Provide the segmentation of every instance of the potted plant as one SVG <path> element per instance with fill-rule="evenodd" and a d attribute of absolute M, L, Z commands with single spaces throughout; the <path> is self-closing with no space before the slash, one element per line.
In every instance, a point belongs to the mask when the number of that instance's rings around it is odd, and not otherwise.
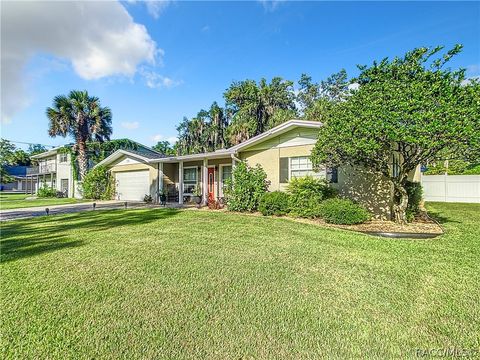
<path fill-rule="evenodd" d="M 163 206 L 166 206 L 167 196 L 165 191 L 163 190 L 162 190 L 159 195 L 160 204 Z"/>
<path fill-rule="evenodd" d="M 197 186 L 194 191 L 193 194 L 193 200 L 197 205 L 198 207 L 201 204 L 202 200 L 202 194 L 200 188 Z"/>

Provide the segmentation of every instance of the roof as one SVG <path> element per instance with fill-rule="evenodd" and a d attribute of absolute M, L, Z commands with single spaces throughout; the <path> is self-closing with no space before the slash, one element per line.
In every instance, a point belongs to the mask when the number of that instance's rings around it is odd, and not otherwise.
<path fill-rule="evenodd" d="M 310 121 L 294 119 L 295 120 L 290 120 L 275 127 L 263 133 L 249 139 L 228 149 L 231 151 L 235 151 L 236 152 L 242 149 L 244 149 L 253 145 L 264 141 L 268 139 L 279 135 L 290 130 L 295 127 L 312 128 L 320 128 L 322 125 L 322 123 L 315 121 Z"/>
<path fill-rule="evenodd" d="M 177 156 L 166 156 L 148 148 L 146 148 L 157 154 L 147 154 L 131 150 L 118 150 L 96 165 L 106 165 L 116 160 L 125 155 L 130 156 L 140 161 L 147 163 L 172 162 L 206 159 L 212 159 L 225 157 L 229 157 L 235 154 L 239 151 L 279 135 L 296 127 L 311 128 L 320 128 L 322 123 L 315 121 L 310 121 L 293 119 L 279 125 L 263 133 L 232 147 L 225 149 L 221 149 L 211 152 Z"/>
<path fill-rule="evenodd" d="M 134 142 L 137 146 L 137 150 L 128 150 L 130 153 L 139 155 L 148 159 L 156 159 L 161 158 L 166 156 L 156 151 L 151 148 L 137 142 L 130 140 L 133 144 Z M 56 147 L 52 149 L 42 153 L 30 157 L 33 159 L 39 159 L 51 156 L 56 155 L 59 149 L 68 146 L 73 146 L 73 144 L 66 144 L 68 145 Z M 115 139 L 118 140 L 124 140 L 122 139 Z"/>
<path fill-rule="evenodd" d="M 23 177 L 25 177 L 26 176 L 27 166 L 21 166 L 18 165 L 14 166 L 5 166 L 5 169 L 8 174 L 12 176 Z"/>
<path fill-rule="evenodd" d="M 51 156 L 57 154 L 58 149 L 62 148 L 64 146 L 60 146 L 49 150 L 42 153 L 37 154 L 30 157 L 32 159 L 38 159 Z"/>
<path fill-rule="evenodd" d="M 130 153 L 150 159 L 158 159 L 167 157 L 165 155 L 150 149 L 147 150 L 149 151 L 131 150 L 124 150 L 127 151 Z"/>

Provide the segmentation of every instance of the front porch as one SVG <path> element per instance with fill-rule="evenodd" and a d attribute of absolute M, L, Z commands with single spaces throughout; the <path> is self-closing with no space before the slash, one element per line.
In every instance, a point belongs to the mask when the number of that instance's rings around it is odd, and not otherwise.
<path fill-rule="evenodd" d="M 202 205 L 206 205 L 210 201 L 222 201 L 224 194 L 225 182 L 231 178 L 233 168 L 235 165 L 235 159 L 230 157 L 225 157 L 221 158 L 205 158 L 197 160 L 170 160 L 166 159 L 158 164 L 159 178 L 159 194 L 165 193 L 169 204 L 175 203 L 180 205 L 192 203 L 195 196 L 200 196 Z"/>

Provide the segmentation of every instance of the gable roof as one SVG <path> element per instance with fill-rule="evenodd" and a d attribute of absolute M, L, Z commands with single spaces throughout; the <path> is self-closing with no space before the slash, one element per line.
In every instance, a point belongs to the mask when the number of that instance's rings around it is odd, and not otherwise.
<path fill-rule="evenodd" d="M 34 155 L 29 158 L 34 159 L 38 159 L 50 156 L 57 154 L 58 150 L 59 149 L 63 147 L 64 146 L 59 146 L 54 148 L 53 148 L 44 152 Z"/>
<path fill-rule="evenodd" d="M 281 124 L 263 133 L 249 139 L 241 143 L 226 149 L 221 149 L 211 152 L 177 156 L 166 156 L 154 151 L 158 155 L 150 155 L 142 154 L 137 151 L 131 150 L 118 150 L 95 166 L 106 165 L 115 161 L 124 155 L 129 156 L 146 163 L 170 162 L 194 160 L 198 160 L 206 158 L 211 159 L 220 158 L 233 155 L 242 150 L 277 136 L 290 130 L 297 127 L 308 128 L 320 128 L 322 123 L 315 121 L 298 120 L 294 119 Z"/>
<path fill-rule="evenodd" d="M 286 132 L 296 127 L 311 128 L 320 128 L 322 125 L 322 123 L 315 121 L 300 120 L 294 119 L 281 124 L 263 133 L 249 139 L 228 149 L 231 151 L 235 151 L 236 152 L 246 148 L 262 142 Z"/>

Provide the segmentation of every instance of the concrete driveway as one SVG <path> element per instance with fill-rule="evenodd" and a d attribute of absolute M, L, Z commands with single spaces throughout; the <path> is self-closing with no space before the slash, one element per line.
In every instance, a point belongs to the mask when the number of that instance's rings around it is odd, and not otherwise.
<path fill-rule="evenodd" d="M 3 210 L 0 211 L 0 221 L 16 220 L 19 219 L 29 218 L 46 215 L 45 206 L 40 207 L 20 208 L 19 209 Z M 49 206 L 49 215 L 65 214 L 86 211 L 93 211 L 93 202 L 83 202 L 85 203 L 58 205 Z M 125 209 L 125 201 L 100 201 L 96 203 L 96 210 Z M 127 202 L 127 208 L 140 208 L 150 206 L 142 202 Z"/>

